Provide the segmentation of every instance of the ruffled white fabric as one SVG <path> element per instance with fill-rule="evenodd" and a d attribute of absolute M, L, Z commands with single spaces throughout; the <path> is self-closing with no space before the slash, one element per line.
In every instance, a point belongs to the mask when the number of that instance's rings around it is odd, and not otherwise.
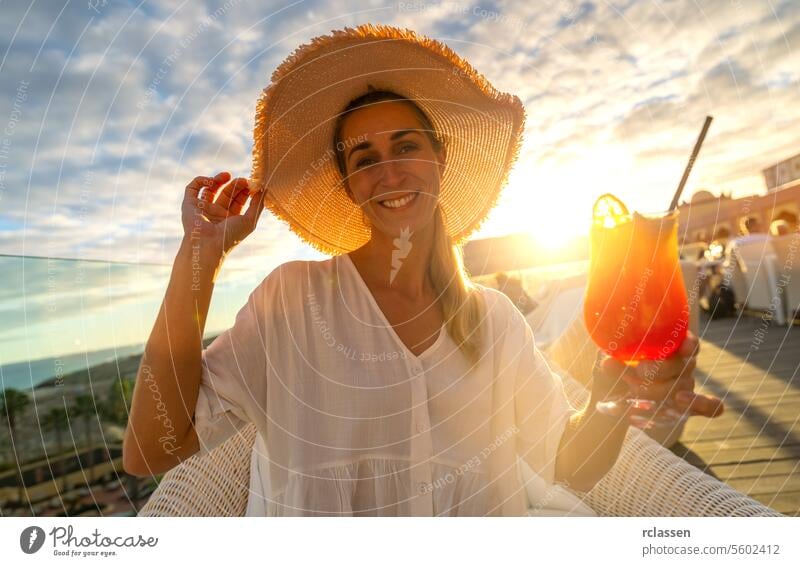
<path fill-rule="evenodd" d="M 263 457 L 266 444 L 261 436 L 257 435 L 251 461 L 251 490 L 246 516 L 411 516 L 409 503 L 414 494 L 410 492 L 409 462 L 376 458 L 361 459 L 348 464 L 324 467 L 309 474 L 291 473 L 285 487 L 271 498 L 263 494 L 272 493 L 269 483 L 268 459 Z M 431 485 L 435 514 L 443 516 L 479 516 L 484 514 L 487 504 L 486 475 L 434 461 L 432 465 L 434 480 Z"/>
<path fill-rule="evenodd" d="M 393 515 L 416 516 L 455 515 L 525 515 L 529 502 L 517 468 L 521 457 L 546 487 L 553 485 L 555 457 L 567 419 L 575 410 L 568 404 L 559 376 L 551 371 L 533 341 L 533 334 L 523 316 L 502 292 L 480 286 L 487 305 L 485 356 L 472 368 L 443 327 L 433 345 L 420 355 L 412 354 L 391 327 L 348 255 L 340 255 L 324 261 L 293 261 L 278 267 L 258 286 L 237 316 L 235 324 L 203 351 L 203 374 L 195 414 L 195 427 L 203 454 L 231 436 L 247 422 L 255 422 L 259 431 L 252 455 L 247 516 L 326 515 Z"/>

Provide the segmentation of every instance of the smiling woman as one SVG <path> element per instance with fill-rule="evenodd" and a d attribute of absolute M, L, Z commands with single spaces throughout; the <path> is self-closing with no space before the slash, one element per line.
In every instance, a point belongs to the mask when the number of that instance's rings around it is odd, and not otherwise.
<path fill-rule="evenodd" d="M 187 186 L 183 209 L 185 233 L 163 304 L 142 359 L 124 449 L 125 468 L 138 475 L 169 469 L 191 454 L 208 452 L 252 422 L 258 427 L 251 462 L 247 515 L 526 515 L 526 495 L 518 465 L 523 459 L 545 484 L 565 482 L 578 491 L 592 487 L 613 465 L 628 427 L 624 419 L 599 414 L 593 407 L 609 390 L 597 387 L 587 409 L 579 413 L 568 402 L 559 376 L 551 371 L 523 314 L 503 292 L 471 282 L 463 266 L 460 245 L 481 225 L 496 202 L 521 144 L 525 112 L 518 97 L 498 91 L 447 46 L 404 29 L 367 25 L 321 37 L 302 47 L 279 66 L 257 106 L 252 179 L 231 179 L 228 173 L 197 177 Z M 203 351 L 199 345 L 217 273 L 227 253 L 253 230 L 263 204 L 309 244 L 334 256 L 324 261 L 291 261 L 276 268 L 253 292 L 233 325 Z M 192 284 L 194 257 L 200 264 L 198 284 Z"/>

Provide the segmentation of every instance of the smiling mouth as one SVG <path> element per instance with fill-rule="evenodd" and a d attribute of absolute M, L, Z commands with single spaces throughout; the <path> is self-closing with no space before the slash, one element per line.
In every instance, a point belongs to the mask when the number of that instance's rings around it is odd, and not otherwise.
<path fill-rule="evenodd" d="M 407 208 L 415 202 L 418 196 L 419 192 L 412 192 L 397 198 L 386 199 L 378 202 L 382 207 L 394 210 L 398 210 Z"/>

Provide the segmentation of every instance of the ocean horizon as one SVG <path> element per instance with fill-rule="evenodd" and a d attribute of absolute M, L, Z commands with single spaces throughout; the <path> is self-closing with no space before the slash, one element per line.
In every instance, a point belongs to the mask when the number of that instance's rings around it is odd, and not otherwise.
<path fill-rule="evenodd" d="M 110 348 L 93 351 L 73 353 L 34 360 L 18 362 L 0 366 L 0 390 L 11 388 L 21 390 L 30 390 L 47 381 L 57 377 L 84 370 L 100 364 L 141 354 L 144 350 L 144 343 Z"/>

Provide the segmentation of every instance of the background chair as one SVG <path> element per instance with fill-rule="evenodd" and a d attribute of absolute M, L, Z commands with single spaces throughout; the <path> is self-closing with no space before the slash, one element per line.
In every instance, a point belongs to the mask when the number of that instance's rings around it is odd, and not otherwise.
<path fill-rule="evenodd" d="M 780 325 L 786 324 L 785 309 L 781 295 L 778 290 L 777 268 L 776 270 L 777 258 L 771 237 L 766 234 L 756 234 L 738 238 L 729 243 L 728 256 L 725 261 L 726 279 L 730 279 L 736 300 L 742 307 L 751 310 L 771 313 L 776 323 Z"/>
<path fill-rule="evenodd" d="M 795 232 L 787 235 L 773 238 L 772 243 L 776 259 L 776 273 L 777 283 L 782 289 L 784 312 L 788 322 L 791 323 L 795 318 L 800 305 L 800 233 Z"/>

